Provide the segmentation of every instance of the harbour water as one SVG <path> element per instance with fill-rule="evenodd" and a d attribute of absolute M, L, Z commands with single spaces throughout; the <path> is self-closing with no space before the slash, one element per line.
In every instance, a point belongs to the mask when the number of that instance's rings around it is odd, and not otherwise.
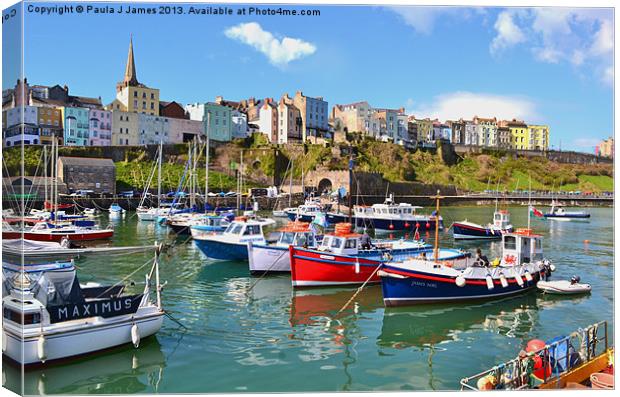
<path fill-rule="evenodd" d="M 569 297 L 545 296 L 537 292 L 505 300 L 468 304 L 437 304 L 387 309 L 383 306 L 380 286 L 370 286 L 358 295 L 343 315 L 334 319 L 334 315 L 350 298 L 356 288 L 323 288 L 292 291 L 289 275 L 257 277 L 249 276 L 247 262 L 209 262 L 186 236 L 174 239 L 165 227 L 149 222 L 139 222 L 133 212 L 115 223 L 114 245 L 148 244 L 164 240 L 174 241 L 174 247 L 162 256 L 161 277 L 168 282 L 163 292 L 164 308 L 186 328 L 167 318 L 162 329 L 155 337 L 143 340 L 139 349 L 127 346 L 77 360 L 26 371 L 24 393 L 28 394 L 151 393 L 266 392 L 416 390 L 454 390 L 459 388 L 459 380 L 515 356 L 531 338 L 550 339 L 602 320 L 608 320 L 613 335 L 613 208 L 588 208 L 592 218 L 587 222 L 566 222 L 532 219 L 532 227 L 544 236 L 544 253 L 557 267 L 553 279 L 567 279 L 574 274 L 593 286 L 591 295 Z M 80 281 L 117 282 L 151 258 L 146 253 L 122 256 L 81 259 L 76 262 Z M 446 228 L 454 221 L 466 219 L 485 224 L 491 220 L 493 207 L 446 207 L 441 210 Z M 491 260 L 500 254 L 499 242 L 453 242 L 450 232 L 439 232 L 442 246 L 472 249 L 480 247 Z M 19 389 L 20 368 L 3 365 L 3 381 L 8 388 Z M 527 207 L 514 207 L 510 209 L 513 226 L 522 227 L 527 224 Z M 144 278 L 145 269 L 128 279 L 139 284 Z M 433 234 L 425 237 L 432 243 Z"/>

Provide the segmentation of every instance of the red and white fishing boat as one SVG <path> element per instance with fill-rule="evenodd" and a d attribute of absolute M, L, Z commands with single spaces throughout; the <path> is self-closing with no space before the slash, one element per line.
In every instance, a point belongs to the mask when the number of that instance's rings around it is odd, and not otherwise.
<path fill-rule="evenodd" d="M 320 246 L 315 249 L 291 246 L 289 248 L 292 278 L 292 285 L 296 287 L 362 284 L 368 280 L 369 283 L 377 283 L 381 280 L 376 274 L 377 267 L 382 263 L 395 257 L 404 258 L 418 255 L 423 252 L 431 251 L 432 247 L 422 241 L 414 240 L 378 240 L 366 247 L 362 247 L 362 235 L 351 232 L 351 225 L 346 223 L 336 225 L 335 233 L 326 234 Z"/>
<path fill-rule="evenodd" d="M 114 229 L 101 229 L 97 227 L 84 227 L 69 225 L 57 226 L 45 222 L 41 222 L 29 229 L 22 232 L 13 228 L 7 228 L 3 223 L 2 238 L 7 239 L 23 238 L 28 240 L 43 241 L 54 241 L 59 242 L 65 237 L 72 241 L 88 241 L 93 240 L 108 239 L 112 237 L 114 233 Z"/>

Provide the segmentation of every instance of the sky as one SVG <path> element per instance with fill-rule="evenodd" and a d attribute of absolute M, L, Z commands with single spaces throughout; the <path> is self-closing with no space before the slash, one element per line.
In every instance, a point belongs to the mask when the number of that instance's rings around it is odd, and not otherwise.
<path fill-rule="evenodd" d="M 551 126 L 551 147 L 590 152 L 600 140 L 613 135 L 613 10 L 603 8 L 510 8 L 334 6 L 258 6 L 263 9 L 319 10 L 321 16 L 235 15 L 243 5 L 232 5 L 233 15 L 157 15 L 73 13 L 43 15 L 28 11 L 26 4 L 24 14 L 24 48 L 25 74 L 31 84 L 68 84 L 73 95 L 100 96 L 105 104 L 114 100 L 116 83 L 123 77 L 130 35 L 133 39 L 138 80 L 148 86 L 160 88 L 160 99 L 185 103 L 213 101 L 218 94 L 230 99 L 278 97 L 300 90 L 306 95 L 324 97 L 331 106 L 365 100 L 375 107 L 401 108 L 419 118 L 434 117 L 446 119 L 481 117 L 515 118 Z M 18 73 L 5 65 L 3 88 L 13 87 Z M 124 3 L 110 3 L 117 11 Z M 193 4 L 196 9 L 214 6 Z M 55 3 L 36 3 L 50 8 Z M 4 23 L 3 30 L 15 29 Z M 89 3 L 103 8 L 105 3 Z M 143 3 L 139 7 L 153 7 Z M 182 5 L 186 13 L 189 5 Z"/>

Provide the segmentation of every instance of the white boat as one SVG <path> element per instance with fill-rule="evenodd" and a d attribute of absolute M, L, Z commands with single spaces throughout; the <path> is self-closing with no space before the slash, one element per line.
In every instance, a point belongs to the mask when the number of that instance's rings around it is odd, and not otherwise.
<path fill-rule="evenodd" d="M 288 208 L 284 209 L 285 214 L 291 221 L 295 221 L 312 222 L 317 215 L 318 214 L 324 214 L 323 208 L 319 200 L 315 198 L 310 198 L 305 200 L 304 204 L 297 207 Z"/>
<path fill-rule="evenodd" d="M 513 227 L 510 223 L 509 211 L 505 210 L 494 211 L 493 224 L 481 225 L 468 221 L 454 222 L 452 225 L 453 238 L 456 240 L 463 239 L 501 239 L 504 233 L 508 233 L 513 231 Z"/>
<path fill-rule="evenodd" d="M 22 365 L 40 364 L 60 359 L 79 356 L 125 344 L 132 343 L 137 349 L 141 339 L 157 333 L 162 325 L 164 312 L 161 303 L 158 260 L 156 255 L 151 271 L 147 275 L 143 293 L 128 295 L 124 293 L 124 285 L 103 286 L 92 283 L 80 285 L 76 276 L 76 270 L 71 262 L 42 265 L 17 265 L 3 264 L 3 355 Z M 153 274 L 155 278 L 155 302 L 151 301 L 151 286 Z"/>
<path fill-rule="evenodd" d="M 275 243 L 260 244 L 251 241 L 247 243 L 249 267 L 250 272 L 254 273 L 261 272 L 291 272 L 289 249 L 290 246 L 297 246 L 309 248 L 317 248 L 317 237 L 314 232 L 309 223 L 295 221 L 288 224 L 279 230 L 279 236 Z"/>
<path fill-rule="evenodd" d="M 116 219 L 121 217 L 125 214 L 125 210 L 116 203 L 113 203 L 109 208 L 110 218 L 114 218 Z"/>
<path fill-rule="evenodd" d="M 545 293 L 552 294 L 562 294 L 560 295 L 578 294 L 591 293 L 591 285 L 578 282 L 580 281 L 579 277 L 574 276 L 571 280 L 567 280 L 547 281 L 542 280 L 537 283 L 537 288 Z"/>

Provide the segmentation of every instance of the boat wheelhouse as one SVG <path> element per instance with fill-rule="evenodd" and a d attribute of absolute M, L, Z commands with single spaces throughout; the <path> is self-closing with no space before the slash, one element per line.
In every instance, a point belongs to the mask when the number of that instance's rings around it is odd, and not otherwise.
<path fill-rule="evenodd" d="M 278 231 L 279 232 L 277 241 L 273 243 L 261 244 L 252 242 L 248 242 L 248 254 L 249 268 L 251 273 L 264 272 L 291 272 L 289 249 L 290 246 L 295 246 L 309 248 L 316 248 L 320 237 L 316 235 L 310 224 L 306 222 L 295 221 L 289 223 Z"/>
<path fill-rule="evenodd" d="M 554 267 L 543 257 L 542 236 L 534 233 L 529 229 L 517 229 L 517 232 L 502 234 L 502 256 L 491 263 L 482 263 L 480 259 L 471 257 L 457 261 L 444 258 L 419 258 L 397 262 L 388 262 L 379 273 L 381 279 L 385 306 L 410 305 L 420 303 L 488 299 L 520 294 L 535 288 L 538 281 L 549 276 Z"/>
<path fill-rule="evenodd" d="M 132 343 L 137 349 L 141 339 L 156 333 L 162 327 L 164 311 L 161 304 L 158 261 L 156 256 L 150 272 L 146 277 L 145 287 L 141 293 L 126 294 L 124 285 L 103 286 L 95 283 L 80 285 L 73 262 L 27 265 L 3 264 L 3 355 L 22 365 L 41 364 L 56 360 L 83 355 L 125 344 Z M 155 278 L 155 298 L 151 296 L 153 274 Z"/>
<path fill-rule="evenodd" d="M 191 227 L 192 232 L 192 236 L 196 245 L 208 259 L 227 260 L 248 260 L 248 255 L 247 242 L 251 242 L 259 244 L 265 244 L 266 240 L 263 233 L 263 227 L 275 224 L 274 220 L 261 218 L 249 218 L 244 216 L 235 218 L 226 229 L 223 233 L 202 234 L 195 227 Z"/>

